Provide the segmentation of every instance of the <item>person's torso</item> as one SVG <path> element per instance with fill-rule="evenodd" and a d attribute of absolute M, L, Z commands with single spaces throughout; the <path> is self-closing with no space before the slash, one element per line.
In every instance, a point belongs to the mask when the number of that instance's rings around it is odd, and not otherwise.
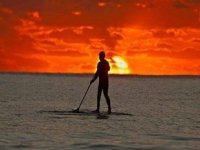
<path fill-rule="evenodd" d="M 98 65 L 99 79 L 102 80 L 108 80 L 108 71 L 110 70 L 109 63 L 105 60 L 101 61 L 98 63 Z"/>

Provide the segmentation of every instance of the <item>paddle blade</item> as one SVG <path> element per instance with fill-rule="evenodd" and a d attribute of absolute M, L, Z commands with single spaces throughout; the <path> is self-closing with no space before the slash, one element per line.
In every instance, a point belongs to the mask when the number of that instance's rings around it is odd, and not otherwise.
<path fill-rule="evenodd" d="M 72 111 L 75 113 L 79 113 L 79 108 L 76 109 Z"/>

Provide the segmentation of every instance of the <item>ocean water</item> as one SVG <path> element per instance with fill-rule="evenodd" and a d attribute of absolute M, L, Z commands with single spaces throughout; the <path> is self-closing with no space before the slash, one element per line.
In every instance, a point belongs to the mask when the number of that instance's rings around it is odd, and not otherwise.
<path fill-rule="evenodd" d="M 0 74 L 0 150 L 5 150 L 26 149 L 35 150 L 39 149 L 52 150 L 96 149 L 133 150 L 200 150 L 200 77 L 196 76 L 181 76 L 163 77 L 159 76 L 155 77 L 145 76 L 111 76 L 109 94 L 111 99 L 113 112 L 110 116 L 106 114 L 107 108 L 106 102 L 103 95 L 101 101 L 101 109 L 102 115 L 93 114 L 89 112 L 96 109 L 96 97 L 98 80 L 91 86 L 80 109 L 83 113 L 71 113 L 70 111 L 77 108 L 87 88 L 92 75 L 63 75 L 33 74 Z"/>

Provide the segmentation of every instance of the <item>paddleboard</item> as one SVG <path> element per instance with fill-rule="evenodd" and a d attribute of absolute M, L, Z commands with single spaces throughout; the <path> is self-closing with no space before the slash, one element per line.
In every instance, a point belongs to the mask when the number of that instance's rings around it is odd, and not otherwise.
<path fill-rule="evenodd" d="M 110 116 L 108 115 L 115 116 L 133 116 L 133 115 L 129 113 L 117 112 L 113 112 L 110 114 L 109 114 L 106 112 L 94 113 L 93 111 L 87 110 L 79 110 L 79 112 L 74 112 L 74 110 L 67 111 L 57 110 L 42 110 L 37 113 L 44 113 L 58 115 L 81 115 L 92 116 L 90 115 L 94 116 L 95 115 L 100 116 L 100 118 L 103 116 Z"/>

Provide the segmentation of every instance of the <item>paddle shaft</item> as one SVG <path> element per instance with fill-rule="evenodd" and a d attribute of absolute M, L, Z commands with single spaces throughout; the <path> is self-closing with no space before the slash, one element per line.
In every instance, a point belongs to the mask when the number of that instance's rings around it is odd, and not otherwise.
<path fill-rule="evenodd" d="M 78 108 L 77 109 L 79 110 L 82 104 L 87 93 L 91 85 L 91 83 L 90 83 L 84 95 Z"/>

